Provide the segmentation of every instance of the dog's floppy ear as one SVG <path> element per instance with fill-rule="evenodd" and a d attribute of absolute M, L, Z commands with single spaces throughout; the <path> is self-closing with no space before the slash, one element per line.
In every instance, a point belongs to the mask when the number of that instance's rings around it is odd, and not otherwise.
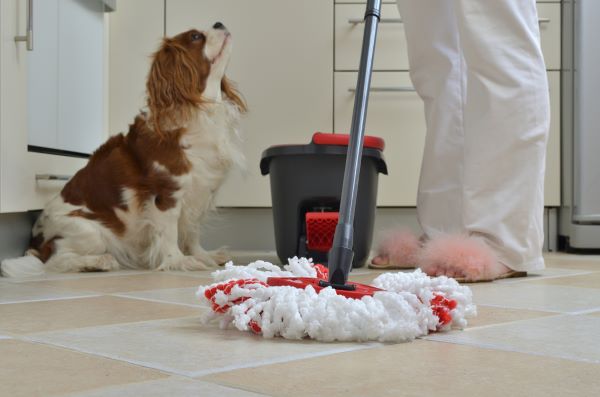
<path fill-rule="evenodd" d="M 172 124 L 177 125 L 190 115 L 191 110 L 202 103 L 201 96 L 206 84 L 206 77 L 210 70 L 210 65 L 205 65 L 197 59 L 192 58 L 185 47 L 171 39 L 165 39 L 161 47 L 154 55 L 146 86 L 148 99 L 147 100 L 152 123 L 155 131 L 160 135 L 164 135 L 163 126 Z"/>
<path fill-rule="evenodd" d="M 231 81 L 225 77 L 221 81 L 221 90 L 224 95 L 231 101 L 236 105 L 241 113 L 245 113 L 247 110 L 247 106 L 241 95 L 237 89 L 236 89 Z"/>

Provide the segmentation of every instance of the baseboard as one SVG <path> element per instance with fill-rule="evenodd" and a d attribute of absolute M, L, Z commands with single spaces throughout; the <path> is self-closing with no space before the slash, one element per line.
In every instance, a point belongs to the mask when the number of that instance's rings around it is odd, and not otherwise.
<path fill-rule="evenodd" d="M 202 242 L 204 247 L 208 249 L 214 249 L 225 246 L 235 251 L 257 252 L 255 251 L 270 252 L 275 251 L 275 243 L 272 212 L 270 208 L 221 208 L 217 213 L 210 217 L 203 229 Z M 20 213 L 0 214 L 0 259 L 19 256 L 23 254 L 29 242 L 31 227 L 37 213 Z M 394 228 L 404 228 L 412 231 L 417 234 L 421 232 L 418 222 L 415 208 L 378 208 L 376 212 L 374 241 L 377 241 L 382 231 Z M 548 241 L 554 241 L 557 237 L 553 236 L 554 228 L 548 228 L 549 218 L 547 209 L 544 217 L 546 238 L 545 251 L 549 246 Z"/>

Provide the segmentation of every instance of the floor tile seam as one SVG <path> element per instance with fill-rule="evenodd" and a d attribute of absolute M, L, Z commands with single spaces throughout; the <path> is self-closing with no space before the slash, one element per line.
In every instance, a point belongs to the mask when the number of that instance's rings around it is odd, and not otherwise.
<path fill-rule="evenodd" d="M 0 305 L 20 304 L 25 303 L 34 303 L 54 301 L 73 300 L 79 299 L 94 298 L 104 296 L 104 294 L 96 292 L 90 292 L 89 294 L 83 295 L 77 295 L 65 297 L 42 298 L 32 299 L 27 299 L 5 302 L 0 302 Z"/>
<path fill-rule="evenodd" d="M 427 336 L 423 338 L 429 341 L 452 344 L 457 345 L 466 346 L 488 350 L 509 352 L 510 353 L 516 353 L 545 358 L 551 358 L 590 364 L 600 364 L 600 360 L 587 359 L 561 355 L 540 353 L 517 348 L 504 346 L 492 343 L 472 342 L 461 340 L 453 340 L 451 336 L 445 337 L 436 336 L 432 337 Z"/>
<path fill-rule="evenodd" d="M 115 362 L 128 364 L 159 372 L 167 376 L 163 379 L 167 379 L 172 376 L 182 376 L 188 379 L 192 379 L 192 377 L 183 375 L 169 370 L 168 369 L 150 365 L 150 364 L 143 361 L 133 360 L 127 360 L 111 354 L 105 354 L 84 349 L 73 346 L 69 346 L 65 344 L 42 340 L 33 339 L 31 338 L 22 337 L 17 339 L 22 341 L 60 349 L 85 355 L 91 357 L 108 359 Z M 159 380 L 158 378 L 153 380 Z"/>
<path fill-rule="evenodd" d="M 128 295 L 127 296 L 128 292 L 121 292 L 117 293 L 111 293 L 106 296 L 110 296 L 122 298 L 131 299 L 149 302 L 155 303 L 170 304 L 178 306 L 183 306 L 197 309 L 201 309 L 205 308 L 199 304 L 193 304 L 163 300 L 156 298 L 151 298 Z M 154 291 L 160 291 L 158 290 L 151 290 Z M 146 292 L 148 291 L 143 291 Z"/>
<path fill-rule="evenodd" d="M 64 328 L 47 331 L 41 331 L 18 333 L 13 334 L 26 337 L 41 337 L 50 335 L 75 331 L 86 331 L 94 329 L 100 329 L 113 327 L 117 327 L 149 323 L 170 321 L 175 320 L 198 319 L 199 315 L 184 315 L 186 316 L 172 317 L 160 318 L 136 321 L 129 321 L 116 323 L 89 325 L 78 327 Z M 1 329 L 0 332 L 4 332 Z"/>
<path fill-rule="evenodd" d="M 574 315 L 585 315 L 589 314 L 596 313 L 600 312 L 600 307 L 595 307 L 597 308 L 585 309 L 584 310 L 569 312 L 565 314 Z"/>
<path fill-rule="evenodd" d="M 174 375 L 192 379 L 200 380 L 199 377 L 220 373 L 229 372 L 241 369 L 248 369 L 277 364 L 283 364 L 296 361 L 321 357 L 343 353 L 364 350 L 382 346 L 380 343 L 370 343 L 355 347 L 349 347 L 318 352 L 292 355 L 286 358 L 270 359 L 258 361 L 253 363 L 237 365 L 232 365 L 216 368 L 198 371 L 178 370 L 168 366 L 141 360 L 129 359 L 112 354 L 94 351 L 84 348 L 74 346 L 70 346 L 64 343 L 44 340 L 24 336 L 19 339 L 27 342 L 36 343 L 53 347 L 57 347 L 76 352 L 92 356 L 105 358 L 159 371 L 170 375 Z"/>
<path fill-rule="evenodd" d="M 480 304 L 476 302 L 474 302 L 476 306 L 483 306 L 495 308 L 508 309 L 528 311 L 539 311 L 547 313 L 556 314 L 567 314 L 570 312 L 568 312 L 557 310 L 542 309 L 529 307 L 522 307 L 506 305 L 483 303 Z"/>
<path fill-rule="evenodd" d="M 362 343 L 357 346 L 340 348 L 316 352 L 296 354 L 282 358 L 274 358 L 261 360 L 251 363 L 235 365 L 230 365 L 222 367 L 203 370 L 194 372 L 194 378 L 199 378 L 210 375 L 224 373 L 244 369 L 251 369 L 263 367 L 275 364 L 285 364 L 310 359 L 330 356 L 338 354 L 367 350 L 385 346 L 385 344 L 377 342 L 370 342 L 368 343 Z"/>
<path fill-rule="evenodd" d="M 600 306 L 596 307 L 592 307 L 584 309 L 571 311 L 565 310 L 555 310 L 547 309 L 532 307 L 522 307 L 516 306 L 495 304 L 485 303 L 479 303 L 475 302 L 475 306 L 484 306 L 498 308 L 519 310 L 528 311 L 536 311 L 549 313 L 554 314 L 577 314 L 590 312 L 592 313 L 600 310 Z"/>
<path fill-rule="evenodd" d="M 197 279 L 201 278 L 212 279 L 211 271 L 211 273 L 205 274 L 194 273 L 194 271 L 171 272 L 167 271 L 162 273 L 164 274 L 175 276 L 179 276 L 188 278 Z M 217 270 L 222 270 L 220 269 L 214 269 L 214 271 L 213 272 Z"/>
<path fill-rule="evenodd" d="M 554 313 L 546 312 L 550 314 L 550 315 L 524 319 L 512 320 L 504 322 L 493 324 L 487 324 L 479 326 L 474 326 L 460 330 L 463 332 L 468 332 L 472 331 L 477 330 L 492 328 L 499 326 L 504 326 L 533 320 L 559 317 L 563 316 L 570 315 L 570 313 Z"/>
<path fill-rule="evenodd" d="M 268 394 L 263 391 L 259 391 L 251 386 L 240 383 L 235 383 L 227 381 L 221 380 L 212 380 L 209 378 L 193 378 L 196 380 L 215 385 L 228 388 L 250 393 L 256 394 L 257 396 L 268 397 L 275 397 L 275 394 Z"/>
<path fill-rule="evenodd" d="M 509 279 L 505 279 L 500 282 L 494 284 L 496 285 L 510 285 L 524 283 L 532 283 L 538 281 L 553 279 L 586 275 L 592 274 L 597 272 L 596 271 L 592 271 L 581 269 L 567 269 L 561 268 L 561 270 L 574 270 L 578 272 L 576 273 L 557 275 L 540 276 L 535 278 L 528 277 L 524 277 Z"/>
<path fill-rule="evenodd" d="M 227 382 L 220 382 L 207 379 L 199 379 L 173 373 L 166 373 L 167 377 L 159 379 L 152 379 L 130 382 L 122 384 L 109 385 L 101 386 L 97 388 L 91 389 L 91 391 L 100 392 L 104 390 L 115 389 L 130 386 L 149 384 L 156 382 L 166 382 L 175 381 L 173 382 L 188 381 L 193 383 L 197 383 L 213 385 L 244 392 L 248 392 L 256 394 L 257 396 L 272 397 L 271 395 L 245 388 L 241 385 L 227 384 Z M 68 394 L 65 397 L 72 395 Z M 142 368 L 148 368 L 147 366 Z"/>
<path fill-rule="evenodd" d="M 176 372 L 166 367 L 150 363 L 140 360 L 132 360 L 119 357 L 117 355 L 102 353 L 83 348 L 68 345 L 64 343 L 56 342 L 33 338 L 26 336 L 22 336 L 19 340 L 26 342 L 38 344 L 51 347 L 58 348 L 94 357 L 98 357 L 112 360 L 117 362 L 131 364 L 136 366 L 161 372 L 169 376 L 178 375 L 176 376 L 181 376 L 191 379 L 194 377 L 182 373 Z"/>
<path fill-rule="evenodd" d="M 93 274 L 87 273 L 52 273 L 52 278 L 38 278 L 34 277 L 28 278 L 7 278 L 7 282 L 12 284 L 33 283 L 59 281 L 82 280 L 100 279 L 106 277 L 123 277 L 150 274 L 161 274 L 150 270 L 145 270 L 135 271 L 134 273 L 130 273 L 131 270 L 119 271 L 98 272 Z"/>

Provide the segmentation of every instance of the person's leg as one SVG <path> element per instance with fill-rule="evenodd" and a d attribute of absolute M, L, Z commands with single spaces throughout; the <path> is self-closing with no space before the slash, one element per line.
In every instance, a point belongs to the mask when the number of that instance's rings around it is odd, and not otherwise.
<path fill-rule="evenodd" d="M 463 232 L 460 208 L 462 207 L 463 129 L 463 108 L 465 93 L 465 67 L 459 46 L 459 36 L 453 1 L 445 0 L 397 0 L 398 6 L 405 30 L 409 58 L 411 79 L 417 92 L 423 100 L 425 105 L 426 135 L 417 199 L 417 211 L 420 224 L 425 234 L 424 239 L 432 238 L 444 233 Z M 379 247 L 377 256 L 373 258 L 372 263 L 377 266 L 397 265 L 416 266 L 412 261 L 413 253 L 419 246 L 418 241 L 408 233 L 396 232 L 386 236 Z"/>
<path fill-rule="evenodd" d="M 469 236 L 480 239 L 493 249 L 499 261 L 513 270 L 528 271 L 542 268 L 544 178 L 546 146 L 549 124 L 549 95 L 546 70 L 539 42 L 539 28 L 535 0 L 455 0 L 460 39 L 467 67 L 467 98 L 464 108 L 464 150 L 462 188 L 462 223 Z"/>

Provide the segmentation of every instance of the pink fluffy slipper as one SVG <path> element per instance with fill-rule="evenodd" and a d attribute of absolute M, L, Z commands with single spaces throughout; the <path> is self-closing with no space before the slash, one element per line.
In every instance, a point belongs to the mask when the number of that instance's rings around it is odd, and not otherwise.
<path fill-rule="evenodd" d="M 377 255 L 374 257 L 369 265 L 369 268 L 376 269 L 404 269 L 417 267 L 419 255 L 422 245 L 418 238 L 412 233 L 408 231 L 402 230 L 400 231 L 390 231 L 386 232 L 384 237 L 377 248 Z"/>
<path fill-rule="evenodd" d="M 459 281 L 467 282 L 490 281 L 502 278 L 524 276 L 525 272 L 516 272 L 499 262 L 493 250 L 481 239 L 459 235 L 448 235 L 438 237 L 428 242 L 422 251 L 419 260 L 419 264 L 422 270 L 430 276 L 446 276 L 455 278 Z"/>

